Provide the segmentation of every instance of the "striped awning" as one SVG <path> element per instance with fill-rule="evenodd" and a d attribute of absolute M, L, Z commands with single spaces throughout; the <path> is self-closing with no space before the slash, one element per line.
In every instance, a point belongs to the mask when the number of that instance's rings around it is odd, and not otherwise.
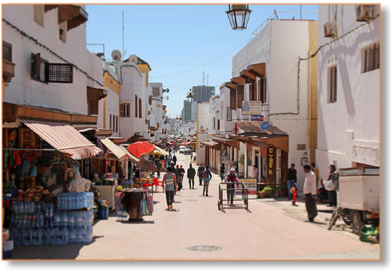
<path fill-rule="evenodd" d="M 21 119 L 21 123 L 22 122 L 33 131 L 52 146 L 52 147 L 61 152 L 76 160 L 88 158 L 96 155 L 102 151 L 82 135 L 73 127 L 67 123 L 53 122 L 33 120 Z"/>

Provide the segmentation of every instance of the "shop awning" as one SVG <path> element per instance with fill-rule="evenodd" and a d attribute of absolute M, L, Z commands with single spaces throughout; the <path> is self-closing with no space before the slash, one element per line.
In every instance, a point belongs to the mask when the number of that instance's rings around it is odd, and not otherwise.
<path fill-rule="evenodd" d="M 58 8 L 58 22 L 59 24 L 63 22 L 67 21 L 67 28 L 68 32 L 70 29 L 75 28 L 84 23 L 88 20 L 88 15 L 86 11 L 81 7 L 77 5 L 59 5 Z"/>
<path fill-rule="evenodd" d="M 139 159 L 133 155 L 129 152 L 127 150 L 124 146 L 120 145 L 117 146 L 120 148 L 125 154 L 126 152 L 126 157 L 130 159 L 132 162 L 136 162 L 136 163 L 140 161 L 140 159 Z"/>
<path fill-rule="evenodd" d="M 247 71 L 256 76 L 260 78 L 264 77 L 266 72 L 266 68 L 265 63 L 256 63 L 258 64 L 253 64 L 249 66 L 248 65 Z"/>
<path fill-rule="evenodd" d="M 169 155 L 169 153 L 164 150 L 160 148 L 155 145 L 155 150 L 154 150 L 151 152 L 149 153 L 153 155 L 158 155 L 162 156 Z"/>
<path fill-rule="evenodd" d="M 238 149 L 240 149 L 240 145 L 239 141 L 235 139 L 223 138 L 213 137 L 212 139 L 213 141 L 218 143 L 223 144 L 234 147 Z"/>
<path fill-rule="evenodd" d="M 216 150 L 220 150 L 221 149 L 221 145 L 220 144 L 216 142 L 211 141 L 209 142 L 199 142 L 203 145 Z"/>
<path fill-rule="evenodd" d="M 92 130 L 97 130 L 97 126 L 93 125 L 71 125 L 79 132 L 84 132 Z"/>
<path fill-rule="evenodd" d="M 68 123 L 51 122 L 34 120 L 29 120 L 21 119 L 21 121 L 43 139 L 47 142 L 54 148 L 62 153 L 66 154 L 70 157 L 74 159 L 83 159 L 95 156 L 102 151 L 94 145 L 76 130 Z"/>
<path fill-rule="evenodd" d="M 233 138 L 247 143 L 248 143 L 259 146 L 272 146 L 285 151 L 289 153 L 289 136 L 287 135 L 274 134 L 270 134 L 254 132 L 247 132 L 240 134 L 238 136 L 232 135 L 229 136 Z"/>
<path fill-rule="evenodd" d="M 107 139 L 102 139 L 101 141 L 106 148 L 107 148 L 117 157 L 119 161 L 121 161 L 125 159 L 127 154 L 118 147 L 120 146 L 118 146 L 111 141 L 110 139 L 106 138 Z"/>

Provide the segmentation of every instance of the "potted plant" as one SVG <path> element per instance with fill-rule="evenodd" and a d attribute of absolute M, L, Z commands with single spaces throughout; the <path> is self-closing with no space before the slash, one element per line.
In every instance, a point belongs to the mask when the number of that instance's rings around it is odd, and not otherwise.
<path fill-rule="evenodd" d="M 271 197 L 272 193 L 272 188 L 268 186 L 266 187 L 261 191 L 265 193 L 265 197 Z"/>
<path fill-rule="evenodd" d="M 258 194 L 258 198 L 264 198 L 265 197 L 265 193 L 261 191 L 258 191 L 257 194 Z"/>
<path fill-rule="evenodd" d="M 286 197 L 288 195 L 287 188 L 285 185 L 280 185 L 282 186 L 278 186 L 277 189 L 277 193 L 279 197 Z"/>

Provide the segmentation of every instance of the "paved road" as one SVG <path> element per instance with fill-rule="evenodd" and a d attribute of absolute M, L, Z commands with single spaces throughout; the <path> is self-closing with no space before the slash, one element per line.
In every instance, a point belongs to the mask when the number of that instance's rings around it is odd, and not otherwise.
<path fill-rule="evenodd" d="M 261 200 L 250 200 L 249 211 L 242 209 L 228 209 L 223 212 L 217 209 L 219 177 L 214 175 L 210 186 L 209 197 L 202 196 L 202 190 L 197 183 L 194 190 L 188 188 L 188 182 L 184 182 L 184 189 L 175 198 L 176 202 L 173 207 L 178 211 L 166 211 L 165 195 L 161 193 L 154 193 L 155 209 L 153 216 L 144 217 L 144 223 L 116 223 L 116 213 L 111 214 L 108 220 L 98 221 L 94 226 L 94 242 L 88 245 L 72 244 L 65 246 L 42 246 L 16 247 L 14 251 L 14 259 L 75 259 L 82 260 L 89 259 L 110 260 L 114 259 L 133 260 L 163 260 L 167 259 L 190 260 L 260 260 L 283 259 L 293 260 L 302 259 L 379 259 L 379 245 L 360 242 L 357 236 L 337 229 L 331 231 L 325 230 L 325 213 L 320 214 L 317 224 L 304 223 L 305 215 L 304 207 L 301 201 L 296 209 L 286 200 L 271 199 Z M 190 157 L 177 154 L 178 163 L 184 165 L 187 171 Z"/>

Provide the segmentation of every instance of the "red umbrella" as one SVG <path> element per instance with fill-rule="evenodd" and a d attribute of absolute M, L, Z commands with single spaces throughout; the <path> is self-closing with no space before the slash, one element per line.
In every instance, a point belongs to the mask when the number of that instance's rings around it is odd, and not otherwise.
<path fill-rule="evenodd" d="M 133 143 L 128 146 L 127 150 L 132 154 L 138 158 L 143 155 L 145 154 L 149 154 L 151 151 L 155 150 L 155 145 L 149 143 L 144 141 L 140 141 Z"/>

